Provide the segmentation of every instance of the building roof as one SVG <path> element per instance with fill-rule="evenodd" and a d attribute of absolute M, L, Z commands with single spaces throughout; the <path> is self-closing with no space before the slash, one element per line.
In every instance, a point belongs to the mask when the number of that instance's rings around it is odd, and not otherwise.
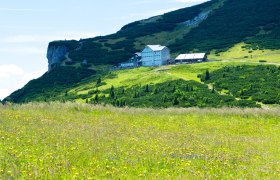
<path fill-rule="evenodd" d="M 156 45 L 147 45 L 147 47 L 148 47 L 154 51 L 160 51 L 164 49 L 165 47 L 166 49 L 166 46 Z"/>
<path fill-rule="evenodd" d="M 203 59 L 205 57 L 206 53 L 196 53 L 192 54 L 181 54 L 176 58 L 177 60 L 192 59 Z"/>

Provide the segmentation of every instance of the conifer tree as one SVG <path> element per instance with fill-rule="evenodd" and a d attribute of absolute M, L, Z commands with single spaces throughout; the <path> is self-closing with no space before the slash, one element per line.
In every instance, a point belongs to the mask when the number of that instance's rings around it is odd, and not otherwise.
<path fill-rule="evenodd" d="M 110 92 L 110 96 L 113 100 L 115 97 L 115 92 L 113 91 Z"/>
<path fill-rule="evenodd" d="M 115 98 L 114 86 L 111 86 L 110 92 L 110 96 L 112 99 Z"/>
<path fill-rule="evenodd" d="M 207 69 L 205 76 L 205 81 L 211 80 L 210 79 L 210 74 L 208 70 Z"/>
<path fill-rule="evenodd" d="M 149 86 L 148 83 L 145 87 L 145 92 L 149 92 Z"/>
<path fill-rule="evenodd" d="M 178 105 L 179 103 L 178 98 L 176 96 L 173 101 L 173 105 Z"/>
<path fill-rule="evenodd" d="M 174 84 L 172 91 L 174 93 L 176 90 L 176 88 Z"/>
<path fill-rule="evenodd" d="M 189 85 L 187 84 L 185 88 L 185 91 L 189 91 Z"/>
<path fill-rule="evenodd" d="M 165 94 L 163 98 L 163 103 L 167 102 L 167 95 Z"/>
<path fill-rule="evenodd" d="M 158 94 L 158 91 L 159 93 L 157 86 L 154 90 L 154 94 Z"/>
<path fill-rule="evenodd" d="M 97 80 L 96 85 L 100 85 L 101 83 L 101 78 L 100 76 Z"/>
<path fill-rule="evenodd" d="M 240 93 L 240 96 L 244 96 L 244 90 L 242 89 Z"/>
<path fill-rule="evenodd" d="M 193 91 L 194 90 L 192 85 L 190 88 L 190 91 Z"/>
<path fill-rule="evenodd" d="M 98 104 L 99 102 L 98 94 L 97 93 L 94 99 L 94 102 Z"/>
<path fill-rule="evenodd" d="M 210 92 L 215 93 L 215 85 L 213 83 L 212 91 Z"/>
<path fill-rule="evenodd" d="M 114 91 L 114 86 L 112 85 L 110 89 L 110 91 Z"/>

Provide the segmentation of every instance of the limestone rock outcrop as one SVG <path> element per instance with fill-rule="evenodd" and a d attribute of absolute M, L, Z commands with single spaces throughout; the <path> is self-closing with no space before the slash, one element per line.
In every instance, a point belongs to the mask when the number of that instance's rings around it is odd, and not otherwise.
<path fill-rule="evenodd" d="M 66 53 L 68 52 L 68 48 L 65 46 L 64 45 L 60 46 L 50 44 L 48 47 L 47 53 L 48 65 L 48 71 L 50 71 L 61 64 L 61 62 L 65 57 Z"/>

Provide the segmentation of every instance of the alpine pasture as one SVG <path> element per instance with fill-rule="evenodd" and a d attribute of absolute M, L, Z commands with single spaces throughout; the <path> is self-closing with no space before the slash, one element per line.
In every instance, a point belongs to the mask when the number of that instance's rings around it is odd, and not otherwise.
<path fill-rule="evenodd" d="M 107 107 L 73 103 L 62 104 L 58 103 L 30 103 L 22 105 L 10 105 L 0 106 L 0 179 L 136 179 L 185 179 L 196 178 L 219 179 L 278 179 L 280 172 L 280 155 L 278 147 L 280 146 L 280 110 L 276 107 L 269 110 L 261 109 L 240 109 L 236 108 L 204 109 L 193 108 L 187 109 L 143 109 Z"/>

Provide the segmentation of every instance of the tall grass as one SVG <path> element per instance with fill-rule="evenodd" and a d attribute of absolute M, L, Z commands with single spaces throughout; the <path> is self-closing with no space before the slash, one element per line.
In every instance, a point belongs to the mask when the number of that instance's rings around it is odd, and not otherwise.
<path fill-rule="evenodd" d="M 175 179 L 205 178 L 212 179 L 278 179 L 280 172 L 280 154 L 278 150 L 280 143 L 279 137 L 280 133 L 280 108 L 275 108 L 270 110 L 258 109 L 199 109 L 195 108 L 187 109 L 165 109 L 161 110 L 106 107 L 71 103 L 62 104 L 56 103 L 31 103 L 29 104 L 0 106 L 0 179 L 120 179 Z"/>

